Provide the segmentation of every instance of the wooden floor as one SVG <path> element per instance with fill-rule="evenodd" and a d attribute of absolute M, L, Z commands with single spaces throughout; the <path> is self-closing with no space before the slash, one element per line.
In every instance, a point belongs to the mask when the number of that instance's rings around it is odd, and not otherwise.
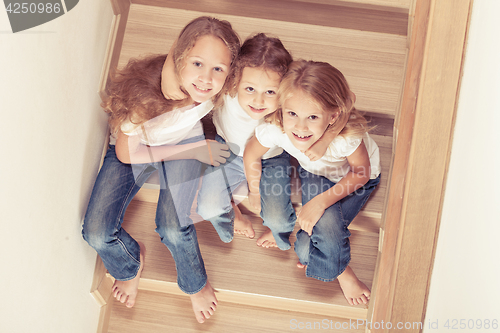
<path fill-rule="evenodd" d="M 357 97 L 356 107 L 367 114 L 374 128 L 371 135 L 380 147 L 382 170 L 382 181 L 351 226 L 351 267 L 362 282 L 371 287 L 375 271 L 389 171 L 392 159 L 393 129 L 403 83 L 407 51 L 406 26 L 408 22 L 408 7 L 388 8 L 392 0 L 274 0 L 270 2 L 255 0 L 257 6 L 241 0 L 194 1 L 160 0 L 134 0 L 131 5 L 119 60 L 118 67 L 125 65 L 129 58 L 154 53 L 166 53 L 180 30 L 190 20 L 201 15 L 211 15 L 230 21 L 242 39 L 256 32 L 265 32 L 279 37 L 294 57 L 329 62 L 343 72 Z M 243 213 L 250 218 L 256 231 L 256 237 L 253 241 L 237 234 L 230 244 L 222 243 L 210 222 L 202 221 L 195 224 L 209 280 L 218 293 L 219 306 L 215 315 L 203 325 L 197 323 L 192 312 L 189 298 L 177 288 L 175 266 L 169 251 L 161 242 L 155 231 L 154 219 L 158 192 L 153 185 L 147 185 L 140 191 L 127 210 L 123 226 L 136 240 L 144 242 L 147 248 L 145 265 L 136 306 L 130 310 L 115 300 L 110 304 L 111 312 L 106 332 L 287 332 L 301 329 L 340 332 L 365 332 L 363 325 L 352 325 L 366 319 L 368 311 L 366 306 L 349 307 L 336 281 L 325 283 L 304 276 L 304 271 L 296 267 L 297 258 L 293 250 L 266 249 L 256 246 L 256 239 L 264 230 L 261 219 L 244 198 L 240 206 Z M 258 4 L 288 9 L 271 15 L 264 10 L 256 10 Z M 291 196 L 296 210 L 301 208 L 300 193 L 296 190 Z M 297 15 L 296 7 L 308 2 L 308 15 Z M 332 6 L 332 2 L 339 4 L 350 2 L 348 6 Z M 409 4 L 411 0 L 397 0 L 399 4 Z M 294 189 L 300 188 L 295 178 Z"/>
<path fill-rule="evenodd" d="M 138 297 L 137 302 L 133 309 L 128 309 L 118 302 L 114 302 L 109 325 L 108 333 L 135 333 L 139 332 L 156 333 L 167 333 L 224 332 L 251 333 L 258 332 L 267 333 L 287 332 L 309 328 L 307 332 L 314 331 L 345 332 L 360 333 L 364 332 L 364 325 L 356 320 L 352 320 L 290 311 L 284 311 L 220 302 L 215 315 L 203 324 L 199 324 L 194 320 L 190 306 L 190 300 L 186 297 L 148 291 L 142 291 Z"/>

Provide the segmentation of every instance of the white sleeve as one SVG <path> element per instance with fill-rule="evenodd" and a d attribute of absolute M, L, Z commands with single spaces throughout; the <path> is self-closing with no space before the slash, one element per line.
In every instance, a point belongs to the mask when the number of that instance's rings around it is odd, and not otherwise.
<path fill-rule="evenodd" d="M 338 158 L 346 157 L 352 155 L 360 145 L 362 141 L 362 137 L 349 137 L 337 136 L 334 140 L 330 146 L 334 154 Z"/>
<path fill-rule="evenodd" d="M 128 135 L 140 135 L 142 143 L 154 146 L 169 144 L 176 144 L 183 139 L 187 137 L 198 124 L 201 118 L 205 116 L 213 107 L 213 103 L 209 100 L 197 106 L 190 105 L 185 107 L 166 112 L 139 125 L 134 124 L 129 121 L 124 122 L 121 126 L 122 132 Z"/>
<path fill-rule="evenodd" d="M 261 145 L 267 148 L 273 148 L 279 146 L 279 137 L 283 134 L 280 128 L 272 124 L 265 123 L 256 127 L 255 132 L 255 136 Z"/>

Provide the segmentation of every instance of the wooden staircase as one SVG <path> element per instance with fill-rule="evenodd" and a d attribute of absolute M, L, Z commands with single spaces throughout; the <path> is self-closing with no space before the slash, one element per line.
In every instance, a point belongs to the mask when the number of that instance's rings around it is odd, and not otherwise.
<path fill-rule="evenodd" d="M 351 266 L 361 281 L 371 288 L 376 271 L 386 195 L 393 156 L 394 125 L 397 120 L 405 73 L 412 0 L 269 0 L 244 1 L 214 0 L 210 1 L 138 0 L 129 1 L 111 0 L 116 14 L 112 29 L 101 85 L 101 94 L 104 90 L 109 69 L 125 65 L 129 58 L 152 53 L 166 53 L 179 32 L 190 20 L 201 15 L 212 15 L 230 22 L 243 40 L 254 32 L 265 32 L 279 37 L 294 57 L 329 62 L 343 72 L 357 96 L 356 107 L 365 112 L 375 127 L 371 135 L 380 147 L 382 167 L 382 181 L 351 226 Z M 177 288 L 174 260 L 156 233 L 154 220 L 159 186 L 147 183 L 132 201 L 127 211 L 123 227 L 136 239 L 145 243 L 147 249 L 145 267 L 141 278 L 140 291 L 135 307 L 130 310 L 110 297 L 112 278 L 106 273 L 98 257 L 92 293 L 102 306 L 99 332 L 255 332 L 283 332 L 306 327 L 343 332 L 365 332 L 366 326 L 360 323 L 369 318 L 369 308 L 365 306 L 349 306 L 343 296 L 337 281 L 326 283 L 304 277 L 304 272 L 295 267 L 297 260 L 294 250 L 284 251 L 257 247 L 255 241 L 265 230 L 257 213 L 249 208 L 247 199 L 241 198 L 240 210 L 252 220 L 257 237 L 253 240 L 237 235 L 230 244 L 223 243 L 209 222 L 201 221 L 195 224 L 209 280 L 218 293 L 219 306 L 215 315 L 203 325 L 197 323 L 192 312 L 189 298 Z M 296 209 L 301 207 L 298 178 L 294 178 L 292 200 Z"/>

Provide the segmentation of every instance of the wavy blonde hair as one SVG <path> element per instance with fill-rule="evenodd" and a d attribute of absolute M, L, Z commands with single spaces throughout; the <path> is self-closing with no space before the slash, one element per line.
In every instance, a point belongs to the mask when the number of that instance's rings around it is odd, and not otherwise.
<path fill-rule="evenodd" d="M 283 129 L 283 118 L 282 107 L 285 101 L 292 96 L 295 92 L 300 91 L 309 96 L 311 101 L 321 109 L 328 113 L 337 114 L 335 122 L 326 129 L 342 136 L 361 136 L 368 131 L 367 121 L 358 110 L 354 109 L 354 104 L 353 95 L 344 76 L 339 70 L 327 63 L 301 60 L 293 62 L 290 66 L 288 71 L 282 79 L 278 92 L 280 108 L 267 119 L 267 121 L 273 123 Z"/>
<path fill-rule="evenodd" d="M 166 55 L 153 55 L 138 59 L 131 59 L 123 69 L 111 72 L 110 83 L 107 89 L 108 96 L 101 104 L 104 110 L 110 114 L 109 123 L 112 133 L 117 133 L 122 123 L 126 121 L 139 125 L 164 113 L 193 103 L 189 97 L 183 100 L 170 100 L 165 98 L 161 89 L 161 76 L 163 65 L 166 59 Z M 239 51 L 241 41 L 229 22 L 206 16 L 202 16 L 193 20 L 181 31 L 175 47 L 172 51 L 176 74 L 179 82 L 179 74 L 186 63 L 184 59 L 200 37 L 208 35 L 212 35 L 222 40 L 228 48 L 231 54 L 231 67 Z M 214 104 L 220 102 L 224 88 L 213 98 Z"/>

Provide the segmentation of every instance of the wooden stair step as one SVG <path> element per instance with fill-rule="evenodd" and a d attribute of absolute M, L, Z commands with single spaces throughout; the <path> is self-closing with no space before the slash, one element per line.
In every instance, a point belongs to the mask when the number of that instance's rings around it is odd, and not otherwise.
<path fill-rule="evenodd" d="M 151 53 L 167 53 L 181 29 L 192 19 L 202 15 L 212 14 L 231 23 L 242 39 L 257 32 L 263 32 L 278 36 L 295 58 L 329 62 L 340 70 L 344 74 L 357 97 L 356 107 L 360 110 L 393 118 L 398 108 L 406 60 L 407 45 L 406 35 L 383 32 L 364 31 L 362 25 L 356 29 L 348 29 L 344 27 L 330 26 L 340 21 L 329 18 L 330 25 L 320 25 L 315 19 L 308 23 L 301 23 L 254 17 L 248 17 L 253 11 L 244 11 L 240 16 L 223 13 L 178 9 L 187 5 L 188 1 L 172 3 L 173 8 L 151 6 L 133 3 L 130 8 L 125 35 L 119 60 L 118 67 L 124 66 L 131 57 L 137 57 Z M 238 8 L 248 5 L 233 5 L 227 8 L 230 13 L 238 12 Z M 296 2 L 283 1 L 293 7 Z M 168 7 L 171 1 L 160 1 Z M 341 7 L 341 13 L 350 7 Z M 303 9 L 298 15 L 304 16 Z M 272 11 L 273 16 L 280 11 Z M 266 2 L 266 12 L 268 3 L 276 2 Z M 258 7 L 252 3 L 251 7 Z"/>
<path fill-rule="evenodd" d="M 291 311 L 303 310 L 302 303 L 313 304 L 309 307 L 313 313 L 357 319 L 366 318 L 367 313 L 366 306 L 350 307 L 344 298 L 337 281 L 326 283 L 305 277 L 304 271 L 296 267 L 297 258 L 293 250 L 266 249 L 256 246 L 256 238 L 252 240 L 236 234 L 232 242 L 227 244 L 221 241 L 211 224 L 205 221 L 195 224 L 201 251 L 203 255 L 208 276 L 213 287 L 221 290 L 221 298 L 253 306 L 257 305 Z M 139 201 L 134 199 L 127 210 L 123 226 L 136 240 L 144 242 L 147 250 L 144 270 L 141 283 L 145 289 L 183 295 L 176 286 L 176 275 L 175 264 L 166 246 L 161 243 L 159 237 L 154 230 L 156 226 L 154 222 L 156 207 L 155 203 Z M 378 235 L 364 232 L 352 231 L 351 242 L 351 266 L 359 278 L 370 288 L 372 281 L 378 249 Z M 266 229 L 258 222 L 252 221 L 257 237 Z M 292 245 L 295 240 L 293 235 L 291 239 Z"/>
<path fill-rule="evenodd" d="M 159 333 L 229 332 L 248 333 L 260 332 L 267 333 L 288 332 L 292 329 L 296 329 L 316 326 L 330 329 L 337 328 L 334 332 L 347 332 L 360 333 L 364 332 L 364 325 L 357 326 L 357 320 L 337 318 L 332 315 L 325 316 L 316 314 L 257 307 L 233 303 L 229 305 L 219 298 L 219 305 L 214 315 L 203 324 L 197 323 L 192 312 L 190 300 L 187 296 L 168 294 L 145 290 L 141 290 L 134 307 L 129 309 L 114 299 L 107 333 L 134 333 L 138 332 Z"/>
<path fill-rule="evenodd" d="M 410 0 L 368 0 L 274 0 L 254 0 L 250 2 L 243 0 L 194 1 L 159 0 L 133 0 L 132 4 L 147 5 L 157 8 L 164 7 L 171 9 L 179 9 L 189 11 L 198 11 L 207 15 L 231 15 L 271 20 L 282 22 L 293 22 L 318 25 L 318 26 L 339 27 L 346 29 L 370 31 L 389 34 L 406 35 L 408 26 L 408 16 Z"/>

